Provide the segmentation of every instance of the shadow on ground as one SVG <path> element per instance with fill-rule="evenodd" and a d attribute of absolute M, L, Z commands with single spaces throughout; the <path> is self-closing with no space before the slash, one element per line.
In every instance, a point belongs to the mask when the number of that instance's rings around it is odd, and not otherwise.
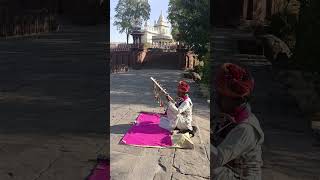
<path fill-rule="evenodd" d="M 113 134 L 123 134 L 127 133 L 127 131 L 131 128 L 133 124 L 118 124 L 116 125 L 110 126 L 110 133 Z"/>
<path fill-rule="evenodd" d="M 0 41 L 0 111 L 1 115 L 0 132 L 7 133 L 22 133 L 26 132 L 35 133 L 105 133 L 108 114 L 107 92 L 106 88 L 108 84 L 108 75 L 106 72 L 106 59 L 104 50 L 105 34 L 104 27 L 82 27 L 45 35 L 34 38 L 9 39 Z"/>

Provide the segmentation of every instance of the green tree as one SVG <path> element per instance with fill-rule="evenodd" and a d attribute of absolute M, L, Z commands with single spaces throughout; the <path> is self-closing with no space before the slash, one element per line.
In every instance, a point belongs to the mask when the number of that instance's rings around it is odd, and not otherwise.
<path fill-rule="evenodd" d="M 150 6 L 147 0 L 119 0 L 117 5 L 115 9 L 116 14 L 114 18 L 115 18 L 115 22 L 112 24 L 116 26 L 120 33 L 125 33 L 127 37 L 127 44 L 128 44 L 130 32 L 131 31 L 133 27 L 142 25 L 142 20 L 146 21 L 147 20 L 149 19 L 150 15 Z"/>
<path fill-rule="evenodd" d="M 174 39 L 185 44 L 192 50 L 197 54 L 200 60 L 208 53 L 209 47 L 209 37 L 210 23 L 209 19 L 210 13 L 209 4 L 209 0 L 169 0 L 169 9 L 168 18 L 172 26 L 172 34 Z"/>

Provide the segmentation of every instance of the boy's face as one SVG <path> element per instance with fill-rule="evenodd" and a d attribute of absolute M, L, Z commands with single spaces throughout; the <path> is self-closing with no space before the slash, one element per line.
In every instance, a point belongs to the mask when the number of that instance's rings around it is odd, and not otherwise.
<path fill-rule="evenodd" d="M 180 97 L 182 97 L 186 94 L 178 90 L 177 95 Z"/>
<path fill-rule="evenodd" d="M 236 98 L 234 98 L 226 96 L 219 94 L 217 96 L 217 103 L 222 112 L 230 114 L 230 113 L 234 112 L 235 109 L 241 104 L 240 99 Z"/>

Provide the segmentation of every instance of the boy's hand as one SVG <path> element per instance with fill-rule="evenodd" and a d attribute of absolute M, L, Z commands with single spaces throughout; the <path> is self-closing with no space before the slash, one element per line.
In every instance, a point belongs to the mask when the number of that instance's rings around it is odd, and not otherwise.
<path fill-rule="evenodd" d="M 168 95 L 166 95 L 167 100 L 171 102 L 174 100 Z"/>

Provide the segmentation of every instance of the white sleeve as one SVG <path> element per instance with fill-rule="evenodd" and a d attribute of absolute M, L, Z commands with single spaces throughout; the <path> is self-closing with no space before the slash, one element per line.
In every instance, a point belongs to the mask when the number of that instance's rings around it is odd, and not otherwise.
<path fill-rule="evenodd" d="M 211 154 L 213 157 L 212 156 L 213 160 L 213 167 L 216 168 L 218 167 L 217 159 L 218 157 L 218 149 L 214 146 L 211 144 L 210 146 L 210 150 Z"/>
<path fill-rule="evenodd" d="M 216 161 L 216 165 L 218 166 L 222 166 L 246 152 L 253 148 L 257 142 L 257 138 L 254 130 L 253 127 L 249 126 L 240 126 L 239 124 L 239 126 L 230 131 L 230 132 L 220 145 L 217 147 L 218 153 L 218 155 Z"/>
<path fill-rule="evenodd" d="M 172 112 L 174 112 L 176 114 L 180 114 L 185 111 L 190 107 L 190 103 L 187 101 L 185 101 L 177 108 L 174 103 L 170 102 L 169 101 L 169 106 L 168 106 Z"/>

